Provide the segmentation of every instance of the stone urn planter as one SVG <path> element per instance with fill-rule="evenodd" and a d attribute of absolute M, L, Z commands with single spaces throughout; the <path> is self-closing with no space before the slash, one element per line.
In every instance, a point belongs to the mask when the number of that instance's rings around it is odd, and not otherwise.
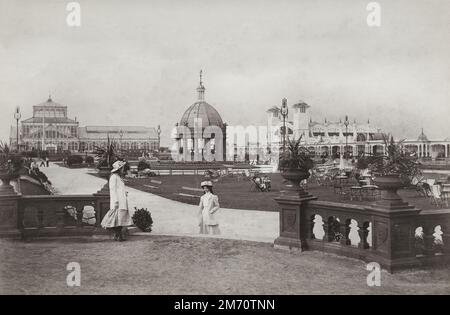
<path fill-rule="evenodd" d="M 105 184 L 99 192 L 98 190 L 98 194 L 102 194 L 109 195 L 109 178 L 111 174 L 111 168 L 106 166 L 102 166 L 98 168 L 98 175 L 106 180 L 106 182 Z"/>
<path fill-rule="evenodd" d="M 0 170 L 0 179 L 1 183 L 0 188 L 0 194 L 8 194 L 15 193 L 15 191 L 13 187 L 10 183 L 10 181 L 17 178 L 18 176 L 13 175 L 7 172 L 2 170 L 1 172 Z"/>
<path fill-rule="evenodd" d="M 311 176 L 310 175 L 309 171 L 307 171 L 300 169 L 285 169 L 281 170 L 281 176 L 288 181 L 291 185 L 291 187 L 287 187 L 287 191 L 289 192 L 289 195 L 294 196 L 302 197 L 310 195 L 300 186 L 300 184 L 303 180 L 307 179 Z"/>
<path fill-rule="evenodd" d="M 377 201 L 375 205 L 381 206 L 385 208 L 394 209 L 411 208 L 406 201 L 405 203 L 398 194 L 398 190 L 406 186 L 404 182 L 401 178 L 399 174 L 391 174 L 387 175 L 382 175 L 376 176 L 373 180 L 376 186 L 378 186 L 381 191 L 381 200 Z"/>
<path fill-rule="evenodd" d="M 103 166 L 98 168 L 98 175 L 103 178 L 108 179 L 109 179 L 111 172 L 111 168 L 109 167 L 103 167 Z"/>

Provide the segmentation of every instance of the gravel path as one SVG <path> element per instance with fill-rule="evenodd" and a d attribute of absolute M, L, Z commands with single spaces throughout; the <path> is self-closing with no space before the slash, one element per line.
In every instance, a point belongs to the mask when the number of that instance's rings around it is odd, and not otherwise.
<path fill-rule="evenodd" d="M 160 235 L 170 235 L 199 237 L 197 219 L 198 207 L 171 200 L 146 192 L 127 187 L 129 194 L 129 199 L 130 211 L 135 207 L 142 208 L 147 208 L 152 214 L 154 220 L 153 233 Z M 267 212 L 263 211 L 231 209 L 222 208 L 217 215 L 220 225 L 221 233 L 221 238 L 246 240 L 271 243 L 279 236 L 279 214 L 276 212 Z M 83 169 L 70 169 L 51 164 L 50 168 L 43 168 L 43 170 L 50 179 L 58 191 L 62 194 L 91 194 L 101 189 L 106 182 L 106 180 L 87 174 L 91 170 Z"/>
<path fill-rule="evenodd" d="M 103 237 L 92 239 L 83 239 L 35 240 L 29 243 L 0 240 L 1 257 L 0 266 L 0 294 L 195 294 L 350 294 L 450 294 L 450 268 L 430 271 L 408 271 L 391 275 L 382 270 L 380 287 L 368 287 L 366 281 L 368 273 L 365 263 L 357 260 L 316 252 L 288 252 L 273 248 L 270 244 L 244 241 L 164 236 L 132 236 L 129 241 L 118 243 Z M 66 283 L 67 274 L 66 267 L 69 262 L 78 262 L 81 267 L 81 287 L 69 288 Z"/>

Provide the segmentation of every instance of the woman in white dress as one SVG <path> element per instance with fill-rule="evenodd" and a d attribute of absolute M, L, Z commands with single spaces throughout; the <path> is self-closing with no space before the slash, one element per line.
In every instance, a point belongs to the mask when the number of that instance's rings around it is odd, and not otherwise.
<path fill-rule="evenodd" d="M 199 211 L 199 218 L 200 234 L 211 234 L 216 235 L 220 234 L 219 224 L 216 218 L 215 214 L 220 208 L 219 202 L 217 196 L 213 194 L 213 186 L 211 181 L 205 181 L 200 184 L 204 191 L 204 195 L 200 198 Z"/>
<path fill-rule="evenodd" d="M 124 167 L 127 162 L 117 161 L 113 165 L 113 167 L 109 181 L 110 197 L 110 209 L 102 220 L 101 226 L 106 229 L 110 229 L 114 231 L 115 235 L 114 239 L 118 241 L 125 241 L 122 232 L 123 227 L 131 226 L 133 223 L 128 207 L 127 194 L 125 190 L 125 185 L 122 178 L 124 175 Z"/>

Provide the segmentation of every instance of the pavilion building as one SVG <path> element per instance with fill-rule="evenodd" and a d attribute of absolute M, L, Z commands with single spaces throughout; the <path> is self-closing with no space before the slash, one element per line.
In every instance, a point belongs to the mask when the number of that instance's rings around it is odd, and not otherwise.
<path fill-rule="evenodd" d="M 108 137 L 118 143 L 119 147 L 126 151 L 130 150 L 148 152 L 154 150 L 159 150 L 159 134 L 155 128 L 138 126 L 89 126 L 81 127 L 76 118 L 72 119 L 68 117 L 68 106 L 54 102 L 50 96 L 47 101 L 33 106 L 33 117 L 21 121 L 19 128 L 19 143 L 22 150 L 45 150 L 51 153 L 67 151 L 76 152 L 90 152 L 94 151 L 96 146 L 106 145 Z M 16 127 L 12 125 L 10 135 L 10 141 L 11 147 L 17 147 Z"/>
<path fill-rule="evenodd" d="M 200 82 L 197 91 L 197 101 L 188 107 L 181 117 L 180 121 L 176 125 L 176 130 L 172 137 L 175 141 L 175 159 L 178 161 L 200 161 L 225 160 L 226 154 L 226 136 L 227 124 L 224 123 L 218 111 L 211 105 L 205 101 L 205 89 L 202 79 L 202 72 L 200 72 Z M 216 158 L 219 151 L 223 151 L 219 158 Z"/>
<path fill-rule="evenodd" d="M 348 156 L 356 156 L 364 154 L 380 154 L 384 152 L 385 148 L 385 144 L 383 138 L 383 133 L 381 129 L 371 124 L 369 120 L 365 123 L 357 123 L 356 120 L 350 121 L 347 119 L 334 122 L 329 121 L 325 118 L 323 122 L 313 121 L 310 115 L 310 106 L 304 102 L 300 101 L 292 106 L 289 111 L 292 119 L 286 118 L 286 122 L 287 135 L 290 139 L 302 136 L 303 145 L 307 146 L 311 152 L 318 156 L 329 157 L 338 157 L 342 153 Z M 448 158 L 450 150 L 450 138 L 442 139 L 428 140 L 423 131 L 417 139 L 407 139 L 403 142 L 405 147 L 414 152 L 421 158 Z M 283 131 L 283 119 L 280 108 L 275 106 L 267 110 L 267 120 L 268 130 L 275 130 L 273 134 L 268 133 L 268 142 L 274 147 L 282 145 Z"/>

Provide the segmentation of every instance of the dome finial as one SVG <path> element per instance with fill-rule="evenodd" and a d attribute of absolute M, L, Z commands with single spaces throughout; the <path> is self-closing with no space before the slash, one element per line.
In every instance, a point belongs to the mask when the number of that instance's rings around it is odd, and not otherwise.
<path fill-rule="evenodd" d="M 198 100 L 200 101 L 204 101 L 205 87 L 204 88 L 203 83 L 202 79 L 203 77 L 203 72 L 204 71 L 200 70 L 200 84 L 198 88 L 197 87 L 198 96 Z"/>
<path fill-rule="evenodd" d="M 52 100 L 51 96 L 51 92 L 49 90 L 49 96 L 47 102 L 51 102 Z"/>

